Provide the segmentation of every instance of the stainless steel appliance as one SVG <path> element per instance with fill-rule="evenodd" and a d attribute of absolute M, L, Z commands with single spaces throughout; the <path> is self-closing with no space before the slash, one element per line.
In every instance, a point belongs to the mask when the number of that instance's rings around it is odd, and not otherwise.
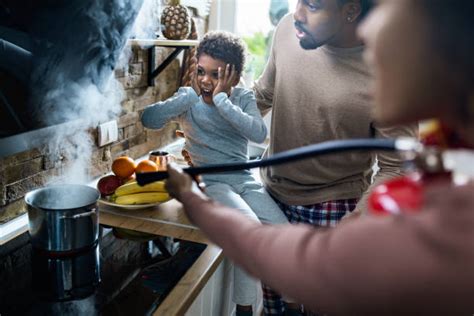
<path fill-rule="evenodd" d="M 99 230 L 97 202 L 101 194 L 96 189 L 83 185 L 66 184 L 41 188 L 28 193 L 25 198 L 28 207 L 29 231 L 33 248 L 33 287 L 40 296 L 49 300 L 62 301 L 83 298 L 93 293 L 100 280 L 99 265 Z"/>
<path fill-rule="evenodd" d="M 39 298 L 51 301 L 66 301 L 86 298 L 94 293 L 100 281 L 99 260 L 99 249 L 98 242 L 90 247 L 74 253 L 66 253 L 62 255 L 57 252 L 53 252 L 43 251 L 39 249 L 33 249 L 32 254 L 33 289 Z"/>

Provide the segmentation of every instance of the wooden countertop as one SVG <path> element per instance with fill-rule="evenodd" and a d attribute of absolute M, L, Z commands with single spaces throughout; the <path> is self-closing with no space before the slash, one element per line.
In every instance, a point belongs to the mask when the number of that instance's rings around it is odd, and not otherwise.
<path fill-rule="evenodd" d="M 108 226 L 124 228 L 133 230 L 162 236 L 166 236 L 201 243 L 208 243 L 208 241 L 196 226 L 190 223 L 185 214 L 180 203 L 174 199 L 164 203 L 153 207 L 140 210 L 130 210 L 122 209 L 100 203 L 100 223 Z"/>
<path fill-rule="evenodd" d="M 114 227 L 119 227 L 162 236 L 166 236 L 189 241 L 207 244 L 207 247 L 196 261 L 180 280 L 154 313 L 154 315 L 183 315 L 191 305 L 202 289 L 216 270 L 223 258 L 222 250 L 216 246 L 210 243 L 197 227 L 190 223 L 183 211 L 180 203 L 173 199 L 165 203 L 149 208 L 141 210 L 125 210 L 102 204 L 99 205 L 100 213 L 99 219 L 101 224 Z"/>

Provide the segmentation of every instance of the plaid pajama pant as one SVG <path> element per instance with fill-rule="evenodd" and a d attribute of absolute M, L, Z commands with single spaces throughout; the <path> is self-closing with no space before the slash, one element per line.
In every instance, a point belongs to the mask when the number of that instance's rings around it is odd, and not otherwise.
<path fill-rule="evenodd" d="M 316 227 L 335 227 L 345 214 L 354 210 L 359 199 L 350 199 L 330 201 L 311 205 L 299 206 L 301 205 L 287 205 L 275 199 L 277 203 L 284 212 L 291 224 L 292 223 L 303 223 L 310 224 Z M 266 285 L 262 284 L 264 312 L 265 315 L 284 315 L 284 304 L 281 296 Z"/>

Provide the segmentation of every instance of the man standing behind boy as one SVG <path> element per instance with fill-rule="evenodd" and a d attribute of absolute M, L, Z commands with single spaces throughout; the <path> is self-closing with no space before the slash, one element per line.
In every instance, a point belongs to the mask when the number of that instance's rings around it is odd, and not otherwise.
<path fill-rule="evenodd" d="M 415 126 L 381 127 L 373 123 L 371 99 L 368 93 L 370 75 L 362 57 L 364 48 L 362 42 L 356 35 L 357 25 L 372 5 L 370 0 L 299 0 L 295 14 L 284 17 L 275 31 L 271 53 L 264 72 L 254 86 L 258 107 L 264 115 L 272 110 L 270 142 L 265 157 L 290 149 L 331 140 L 352 138 L 416 136 Z M 333 227 L 345 215 L 352 211 L 362 212 L 366 210 L 367 193 L 373 185 L 400 174 L 401 159 L 396 154 L 386 153 L 373 154 L 366 152 L 322 156 L 294 163 L 270 167 L 261 170 L 261 177 L 267 189 L 278 203 L 292 223 L 306 223 L 319 227 Z M 264 285 L 264 308 L 267 315 L 280 315 L 285 308 L 279 295 Z M 372 167 L 376 159 L 380 168 L 371 186 Z"/>

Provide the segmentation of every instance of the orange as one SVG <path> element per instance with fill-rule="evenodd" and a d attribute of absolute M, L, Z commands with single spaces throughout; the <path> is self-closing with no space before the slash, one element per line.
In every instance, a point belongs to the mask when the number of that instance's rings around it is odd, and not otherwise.
<path fill-rule="evenodd" d="M 127 179 L 133 175 L 135 171 L 136 165 L 135 161 L 131 158 L 127 156 L 122 156 L 115 159 L 112 164 L 112 170 L 115 175 L 123 179 Z"/>
<path fill-rule="evenodd" d="M 135 170 L 137 174 L 138 173 L 153 172 L 158 171 L 158 165 L 154 162 L 150 160 L 142 160 L 137 166 Z"/>

